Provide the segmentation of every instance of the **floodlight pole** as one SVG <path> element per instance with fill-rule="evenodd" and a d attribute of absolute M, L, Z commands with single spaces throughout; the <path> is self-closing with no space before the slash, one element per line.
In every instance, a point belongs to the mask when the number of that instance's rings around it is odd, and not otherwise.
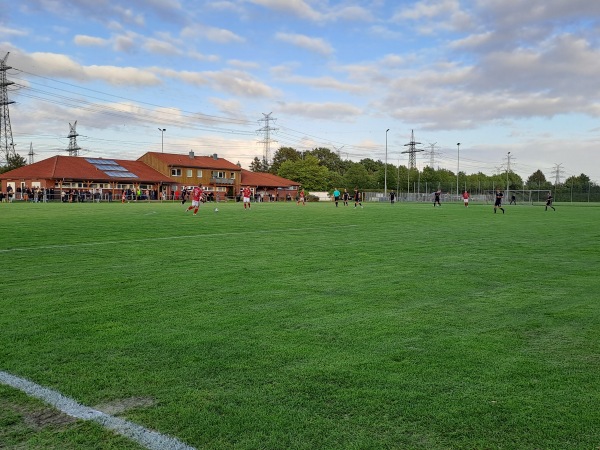
<path fill-rule="evenodd" d="M 459 197 L 459 174 L 460 168 L 459 170 L 460 156 L 460 143 L 457 143 L 457 179 L 456 183 L 457 189 L 456 194 L 458 199 Z"/>
<path fill-rule="evenodd" d="M 506 177 L 507 175 L 507 181 L 506 194 L 508 197 L 509 191 L 509 181 L 510 163 L 510 153 L 512 152 L 508 152 L 507 157 L 507 172 Z"/>
<path fill-rule="evenodd" d="M 384 197 L 387 198 L 387 156 L 388 152 L 387 137 L 389 130 L 388 128 L 386 131 L 385 137 L 386 141 L 385 152 L 385 158 L 384 177 Z"/>
<path fill-rule="evenodd" d="M 164 132 L 167 130 L 164 128 L 158 128 L 161 133 L 161 152 L 164 153 Z"/>

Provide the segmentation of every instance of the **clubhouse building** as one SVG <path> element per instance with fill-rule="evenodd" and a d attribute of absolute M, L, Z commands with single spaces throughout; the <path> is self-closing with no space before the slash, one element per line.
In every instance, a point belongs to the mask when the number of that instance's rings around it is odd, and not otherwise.
<path fill-rule="evenodd" d="M 51 200 L 55 200 L 68 198 L 110 200 L 122 197 L 123 193 L 133 198 L 152 200 L 178 199 L 182 190 L 201 183 L 210 197 L 219 200 L 236 198 L 243 186 L 250 185 L 255 195 L 260 195 L 261 199 L 282 200 L 290 196 L 294 198 L 300 184 L 271 174 L 246 171 L 239 166 L 214 154 L 209 156 L 196 156 L 192 151 L 187 154 L 177 154 L 148 152 L 135 161 L 75 156 L 56 156 L 0 174 L 2 196 L 13 200 L 30 199 L 34 196 Z"/>

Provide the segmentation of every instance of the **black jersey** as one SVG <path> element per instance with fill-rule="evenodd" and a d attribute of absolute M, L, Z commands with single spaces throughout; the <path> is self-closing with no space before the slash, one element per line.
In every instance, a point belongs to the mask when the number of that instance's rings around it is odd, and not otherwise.
<path fill-rule="evenodd" d="M 504 195 L 503 192 L 497 192 L 496 194 L 496 198 L 495 205 L 500 206 L 502 204 L 502 200 Z"/>

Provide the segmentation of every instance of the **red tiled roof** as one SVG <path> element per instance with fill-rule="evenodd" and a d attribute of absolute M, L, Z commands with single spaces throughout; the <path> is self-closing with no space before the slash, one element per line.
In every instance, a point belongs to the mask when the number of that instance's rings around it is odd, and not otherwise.
<path fill-rule="evenodd" d="M 121 160 L 106 158 L 107 161 L 114 161 L 124 168 L 138 177 L 138 178 L 110 176 L 97 168 L 83 157 L 63 156 L 55 156 L 45 160 L 18 168 L 0 175 L 0 179 L 73 179 L 89 181 L 116 181 L 125 180 L 143 182 L 169 182 L 173 181 L 169 178 L 140 161 L 135 161 Z M 92 158 L 100 161 L 103 158 Z"/>
<path fill-rule="evenodd" d="M 183 167 L 193 167 L 201 169 L 213 169 L 236 170 L 240 170 L 239 166 L 225 159 L 211 156 L 196 156 L 190 157 L 190 155 L 150 152 L 149 152 L 144 155 L 149 155 L 165 163 L 170 166 Z M 142 160 L 143 156 L 137 159 Z"/>
<path fill-rule="evenodd" d="M 241 183 L 243 185 L 266 187 L 281 187 L 300 186 L 300 183 L 269 173 L 257 172 L 253 172 L 243 169 L 242 168 Z"/>

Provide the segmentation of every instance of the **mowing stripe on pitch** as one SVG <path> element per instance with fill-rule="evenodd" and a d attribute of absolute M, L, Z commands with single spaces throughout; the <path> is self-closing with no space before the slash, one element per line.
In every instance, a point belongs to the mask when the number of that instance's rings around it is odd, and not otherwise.
<path fill-rule="evenodd" d="M 0 370 L 0 382 L 19 390 L 31 396 L 44 401 L 69 416 L 84 420 L 96 422 L 104 427 L 130 439 L 150 450 L 197 450 L 176 439 L 145 428 L 141 426 L 82 405 L 56 391 L 44 387 L 20 377 L 15 376 Z"/>
<path fill-rule="evenodd" d="M 297 232 L 316 231 L 326 231 L 331 229 L 356 227 L 359 225 L 339 225 L 341 226 L 317 228 L 299 228 L 272 230 L 267 230 L 245 231 L 222 233 L 203 234 L 157 237 L 138 239 L 130 239 L 115 241 L 107 241 L 85 242 L 70 244 L 64 244 L 16 248 L 0 249 L 0 253 L 19 252 L 53 249 L 60 249 L 81 247 L 86 246 L 119 245 L 135 243 L 152 242 L 164 240 L 175 240 L 195 238 L 234 236 L 242 234 L 260 234 L 283 233 Z"/>

